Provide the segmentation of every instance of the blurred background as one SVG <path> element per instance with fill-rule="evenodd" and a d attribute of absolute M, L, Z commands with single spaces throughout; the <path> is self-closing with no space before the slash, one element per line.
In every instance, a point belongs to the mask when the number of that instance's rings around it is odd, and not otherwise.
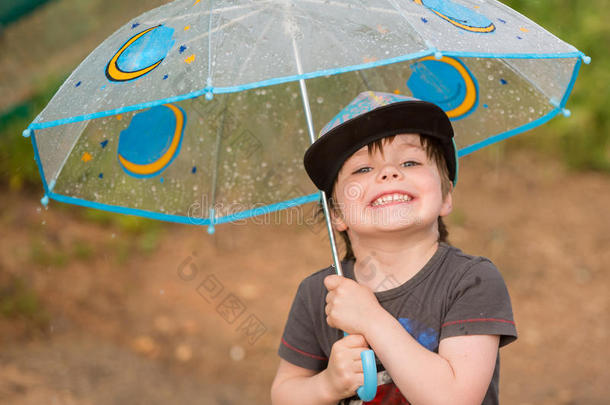
<path fill-rule="evenodd" d="M 16 0 L 0 2 L 0 283 L 0 404 L 147 404 L 178 403 L 231 404 L 238 403 L 269 404 L 269 389 L 278 363 L 277 348 L 292 299 L 301 278 L 332 263 L 325 227 L 301 223 L 316 208 L 311 204 L 295 212 L 251 220 L 239 225 L 220 225 L 212 236 L 203 227 L 180 225 L 105 212 L 51 201 L 46 209 L 39 203 L 43 191 L 30 140 L 20 135 L 71 72 L 106 37 L 138 14 L 166 2 L 161 0 Z M 447 219 L 450 242 L 468 253 L 490 258 L 502 272 L 511 294 L 520 339 L 501 350 L 501 399 L 504 404 L 606 404 L 610 395 L 609 342 L 610 182 L 610 57 L 607 46 L 610 41 L 610 14 L 605 0 L 566 0 L 544 1 L 506 0 L 509 5 L 592 57 L 592 64 L 583 66 L 568 104 L 573 116 L 555 118 L 548 124 L 462 158 L 454 210 Z"/>

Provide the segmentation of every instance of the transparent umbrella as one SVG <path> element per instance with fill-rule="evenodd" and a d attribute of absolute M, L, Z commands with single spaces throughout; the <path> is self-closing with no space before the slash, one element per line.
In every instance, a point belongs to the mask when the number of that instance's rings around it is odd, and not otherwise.
<path fill-rule="evenodd" d="M 495 0 L 372 0 L 362 1 L 282 0 L 236 1 L 176 0 L 133 19 L 97 47 L 76 69 L 23 134 L 30 137 L 44 186 L 43 205 L 50 199 L 122 213 L 182 223 L 204 225 L 213 233 L 213 226 L 320 200 L 328 214 L 327 202 L 308 179 L 303 168 L 303 153 L 323 126 L 359 92 L 371 90 L 410 96 L 439 104 L 452 120 L 459 157 L 542 124 L 558 114 L 570 115 L 565 106 L 582 62 L 588 63 L 590 58 L 518 13 Z M 327 224 L 336 270 L 342 272 L 327 214 Z"/>

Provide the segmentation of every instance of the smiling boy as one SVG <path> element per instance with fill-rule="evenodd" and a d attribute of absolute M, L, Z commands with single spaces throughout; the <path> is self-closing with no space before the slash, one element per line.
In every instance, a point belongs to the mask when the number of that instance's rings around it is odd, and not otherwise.
<path fill-rule="evenodd" d="M 373 404 L 498 404 L 499 348 L 515 340 L 517 336 L 507 289 L 497 268 L 487 258 L 468 255 L 447 243 L 442 218 L 452 210 L 452 191 L 457 179 L 457 158 L 451 125 L 445 113 L 435 105 L 410 98 L 383 93 L 366 92 L 359 95 L 323 129 L 320 137 L 305 153 L 305 168 L 315 184 L 329 196 L 334 229 L 342 233 L 347 243 L 347 253 L 342 263 L 345 277 L 336 276 L 332 267 L 314 273 L 301 283 L 291 309 L 279 349 L 280 363 L 272 388 L 273 404 L 362 404 L 353 394 L 364 381 L 359 353 L 371 346 L 377 357 L 379 389 Z"/>

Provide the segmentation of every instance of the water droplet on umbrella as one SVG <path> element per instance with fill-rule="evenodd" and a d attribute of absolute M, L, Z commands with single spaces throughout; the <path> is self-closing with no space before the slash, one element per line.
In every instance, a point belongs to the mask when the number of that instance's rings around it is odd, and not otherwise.
<path fill-rule="evenodd" d="M 316 103 L 322 104 L 324 101 L 323 97 L 317 97 L 316 101 L 318 102 Z"/>

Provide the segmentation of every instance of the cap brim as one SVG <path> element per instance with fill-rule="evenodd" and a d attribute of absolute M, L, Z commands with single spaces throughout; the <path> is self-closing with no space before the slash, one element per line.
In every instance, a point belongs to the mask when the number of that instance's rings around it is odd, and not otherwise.
<path fill-rule="evenodd" d="M 316 186 L 327 193 L 331 192 L 333 184 L 343 163 L 354 153 L 364 146 L 378 139 L 393 135 L 405 133 L 414 133 L 431 136 L 440 140 L 449 171 L 450 180 L 454 181 L 456 173 L 456 158 L 453 140 L 453 130 L 450 122 L 444 111 L 436 105 L 428 102 L 411 100 L 389 104 L 375 109 L 351 119 L 337 126 L 321 136 L 308 148 L 304 156 L 304 165 L 308 174 Z"/>

